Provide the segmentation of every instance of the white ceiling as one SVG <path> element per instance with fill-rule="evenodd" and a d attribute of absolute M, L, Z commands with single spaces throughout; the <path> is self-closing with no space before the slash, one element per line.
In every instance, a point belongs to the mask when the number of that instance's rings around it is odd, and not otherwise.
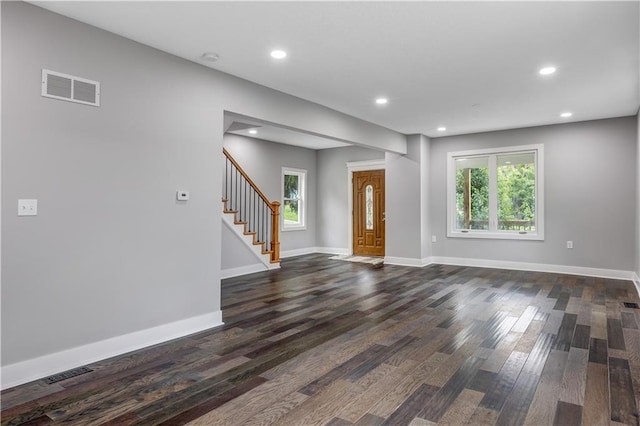
<path fill-rule="evenodd" d="M 614 2 L 375 2 L 353 1 L 331 2 L 222 2 L 216 1 L 178 2 L 48 2 L 35 1 L 37 5 L 218 70 L 306 99 L 406 134 L 422 133 L 431 137 L 632 115 L 640 107 L 639 34 L 640 1 Z M 276 61 L 268 55 L 275 47 L 288 51 L 287 59 Z M 539 76 L 538 69 L 549 64 L 558 67 L 554 76 Z M 219 61 L 209 64 L 200 58 L 204 52 L 217 52 Z M 380 107 L 373 102 L 378 95 L 388 97 L 389 104 Z M 574 112 L 569 120 L 558 117 L 562 111 Z M 447 132 L 435 131 L 438 126 L 447 126 Z"/>

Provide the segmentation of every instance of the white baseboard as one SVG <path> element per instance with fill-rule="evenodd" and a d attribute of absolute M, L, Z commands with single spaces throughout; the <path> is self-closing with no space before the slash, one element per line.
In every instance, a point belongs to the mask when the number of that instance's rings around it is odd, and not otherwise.
<path fill-rule="evenodd" d="M 606 269 L 586 267 L 520 262 L 465 258 L 445 257 L 434 256 L 430 258 L 432 264 L 439 264 L 463 266 L 492 268 L 555 273 L 585 276 L 615 279 L 633 280 L 634 271 L 630 271 Z"/>
<path fill-rule="evenodd" d="M 281 258 L 285 258 L 303 255 L 317 253 L 337 255 L 348 255 L 348 249 L 344 248 L 318 247 L 309 247 L 307 248 L 299 249 L 283 251 L 281 253 Z"/>
<path fill-rule="evenodd" d="M 636 290 L 640 298 L 640 278 L 636 272 L 633 272 L 633 277 L 632 279 L 634 283 Z"/>
<path fill-rule="evenodd" d="M 235 277 L 254 273 L 267 271 L 268 269 L 264 264 L 260 263 L 261 264 L 256 264 L 239 267 L 226 269 L 221 270 L 221 279 L 223 279 Z"/>
<path fill-rule="evenodd" d="M 405 258 L 401 257 L 385 256 L 384 260 L 385 264 L 389 264 L 403 266 L 423 267 L 429 265 L 431 262 L 431 258 L 418 259 L 416 258 Z"/>
<path fill-rule="evenodd" d="M 256 264 L 240 267 L 221 270 L 221 279 L 236 277 L 250 274 L 258 272 L 263 272 L 268 270 L 281 268 L 279 263 L 277 264 L 271 264 L 268 268 L 261 264 Z M 347 254 L 348 250 L 346 249 L 318 247 L 310 247 L 306 248 L 282 251 L 280 255 L 281 259 L 304 255 L 316 253 L 339 255 Z"/>
<path fill-rule="evenodd" d="M 280 256 L 282 258 L 286 258 L 298 256 L 303 255 L 311 254 L 316 252 L 316 248 L 314 247 L 310 247 L 308 248 L 297 249 L 291 250 L 281 251 Z"/>
<path fill-rule="evenodd" d="M 635 285 L 640 296 L 640 278 L 635 272 L 631 271 L 596 268 L 561 265 L 506 261 L 469 258 L 448 257 L 434 256 L 421 259 L 387 256 L 384 259 L 385 264 L 416 267 L 423 267 L 433 264 L 437 264 L 504 269 L 556 273 L 616 279 L 632 280 Z M 337 255 L 348 255 L 348 248 L 315 247 L 285 251 L 280 254 L 282 258 L 318 253 Z M 251 273 L 259 271 L 252 270 L 244 273 L 239 273 L 235 276 Z M 223 278 L 229 277 L 222 270 Z"/>
<path fill-rule="evenodd" d="M 347 248 L 322 247 L 321 247 L 316 247 L 314 248 L 316 253 L 335 255 L 348 255 L 349 253 L 349 249 Z"/>
<path fill-rule="evenodd" d="M 68 370 L 150 346 L 185 336 L 218 326 L 223 325 L 221 310 L 210 313 L 119 336 L 59 352 L 20 362 L 2 367 L 1 386 L 2 390 Z"/>

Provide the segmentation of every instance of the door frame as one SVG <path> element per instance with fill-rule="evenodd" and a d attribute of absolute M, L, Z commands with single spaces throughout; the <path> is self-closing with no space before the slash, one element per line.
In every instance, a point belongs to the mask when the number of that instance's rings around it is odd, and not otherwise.
<path fill-rule="evenodd" d="M 353 161 L 346 162 L 347 170 L 348 205 L 347 219 L 348 227 L 348 242 L 347 255 L 353 255 L 353 186 L 352 181 L 354 172 L 360 171 L 381 170 L 385 170 L 385 179 L 386 177 L 386 166 L 385 159 L 381 159 L 377 160 Z M 385 197 L 385 212 L 386 210 L 386 195 Z M 386 237 L 385 239 L 385 249 L 386 247 Z"/>

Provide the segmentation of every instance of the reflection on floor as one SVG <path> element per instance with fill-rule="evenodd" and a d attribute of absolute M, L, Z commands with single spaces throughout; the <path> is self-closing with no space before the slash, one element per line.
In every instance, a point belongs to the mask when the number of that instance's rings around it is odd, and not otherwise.
<path fill-rule="evenodd" d="M 380 266 L 384 264 L 384 258 L 378 257 L 368 257 L 364 256 L 346 255 L 342 256 L 333 256 L 328 258 L 331 260 L 339 260 L 360 263 L 365 263 L 373 265 Z"/>

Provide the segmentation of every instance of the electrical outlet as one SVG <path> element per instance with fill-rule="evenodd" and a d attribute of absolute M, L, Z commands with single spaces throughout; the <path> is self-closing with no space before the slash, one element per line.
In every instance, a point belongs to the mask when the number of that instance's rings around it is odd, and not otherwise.
<path fill-rule="evenodd" d="M 33 216 L 37 215 L 37 199 L 18 199 L 18 216 Z"/>
<path fill-rule="evenodd" d="M 566 246 L 567 244 L 567 249 L 571 249 L 575 248 L 573 246 L 573 241 L 567 241 Z"/>
<path fill-rule="evenodd" d="M 432 235 L 431 239 L 432 243 L 436 243 L 437 241 L 437 237 L 436 235 Z"/>

